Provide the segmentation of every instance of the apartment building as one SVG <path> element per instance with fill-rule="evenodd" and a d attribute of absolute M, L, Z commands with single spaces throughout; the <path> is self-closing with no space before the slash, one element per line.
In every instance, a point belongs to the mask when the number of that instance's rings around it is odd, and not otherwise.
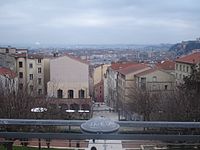
<path fill-rule="evenodd" d="M 177 59 L 176 59 L 175 63 L 176 61 L 175 68 L 175 75 L 177 84 L 181 83 L 182 81 L 183 83 L 183 78 L 191 74 L 192 68 L 193 66 L 198 65 L 199 65 L 200 61 L 200 52 L 194 52 L 194 53 L 184 56 L 181 57 Z"/>
<path fill-rule="evenodd" d="M 89 64 L 86 62 L 76 57 L 68 55 L 66 55 L 62 56 L 56 57 L 50 60 L 50 81 L 49 81 L 47 86 L 48 92 L 48 97 L 61 98 L 74 99 L 78 98 L 82 99 L 86 98 L 90 98 L 89 93 Z"/>
<path fill-rule="evenodd" d="M 5 94 L 14 93 L 12 92 L 16 93 L 18 88 L 18 81 L 17 74 L 11 70 L 7 68 L 3 67 L 0 67 L 0 88 L 1 94 Z"/>
<path fill-rule="evenodd" d="M 0 53 L 12 54 L 16 54 L 17 49 L 13 47 L 7 46 L 9 47 L 0 47 Z"/>
<path fill-rule="evenodd" d="M 135 75 L 142 72 L 150 69 L 152 67 L 150 67 L 145 64 L 137 64 L 118 70 L 117 85 L 117 90 L 119 106 L 120 104 L 124 109 L 124 107 L 130 100 L 130 96 L 133 90 L 131 89 L 134 88 L 136 85 L 136 80 Z"/>
<path fill-rule="evenodd" d="M 111 63 L 111 66 L 109 66 L 105 75 L 105 80 L 104 89 L 105 87 L 104 94 L 104 99 L 107 105 L 111 107 L 116 111 L 117 111 L 117 84 L 118 70 L 128 67 L 132 65 L 134 65 L 137 63 L 133 62 L 117 62 L 115 63 Z"/>
<path fill-rule="evenodd" d="M 175 77 L 175 61 L 169 60 L 164 60 L 166 61 L 161 61 L 161 62 L 156 64 L 155 67 L 161 70 L 165 70 L 164 71 L 174 75 Z"/>
<path fill-rule="evenodd" d="M 104 102 L 104 77 L 106 73 L 107 68 L 111 65 L 109 64 L 100 64 L 102 65 L 95 66 L 93 69 L 93 82 L 92 86 L 94 91 L 93 90 L 93 95 L 94 101 L 99 102 Z"/>
<path fill-rule="evenodd" d="M 175 77 L 174 75 L 159 69 L 155 68 L 150 68 L 150 69 L 139 73 L 135 75 L 136 83 L 137 87 L 150 92 L 157 92 L 164 91 L 166 92 L 175 90 L 174 89 Z"/>
<path fill-rule="evenodd" d="M 17 54 L 15 55 L 16 59 L 16 64 L 17 72 L 19 80 L 19 90 L 28 90 L 29 93 L 34 95 L 41 96 L 45 94 L 45 85 L 46 83 L 44 81 L 44 57 L 41 55 L 37 54 L 33 54 L 21 53 L 22 54 Z"/>

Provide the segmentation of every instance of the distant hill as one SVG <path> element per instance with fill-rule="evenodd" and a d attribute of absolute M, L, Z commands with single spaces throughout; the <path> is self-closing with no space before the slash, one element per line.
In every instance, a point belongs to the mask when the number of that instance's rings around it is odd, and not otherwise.
<path fill-rule="evenodd" d="M 200 38 L 196 39 L 198 40 L 192 41 L 184 41 L 180 43 L 178 43 L 172 46 L 169 50 L 170 52 L 174 52 L 176 56 L 178 56 L 190 53 L 194 50 L 196 49 L 200 49 Z"/>

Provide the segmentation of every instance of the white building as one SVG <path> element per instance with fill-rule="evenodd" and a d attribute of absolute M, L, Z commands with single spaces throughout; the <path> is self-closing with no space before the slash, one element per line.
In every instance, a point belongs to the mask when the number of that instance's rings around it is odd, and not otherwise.
<path fill-rule="evenodd" d="M 176 78 L 176 82 L 179 83 L 183 81 L 183 78 L 191 74 L 192 68 L 193 66 L 198 65 L 199 65 L 200 61 L 200 52 L 196 52 L 179 58 L 177 60 L 176 58 L 175 72 Z"/>
<path fill-rule="evenodd" d="M 16 93 L 17 92 L 18 82 L 17 74 L 11 70 L 7 68 L 1 67 L 0 68 L 0 89 L 3 95 L 4 94 L 8 94 L 14 92 Z"/>
<path fill-rule="evenodd" d="M 78 58 L 69 55 L 65 55 L 65 56 L 56 57 L 50 60 L 50 80 L 48 83 L 47 87 L 48 91 L 48 95 L 49 97 L 62 98 L 66 98 L 70 99 L 77 98 L 89 98 L 89 64 L 86 62 Z"/>

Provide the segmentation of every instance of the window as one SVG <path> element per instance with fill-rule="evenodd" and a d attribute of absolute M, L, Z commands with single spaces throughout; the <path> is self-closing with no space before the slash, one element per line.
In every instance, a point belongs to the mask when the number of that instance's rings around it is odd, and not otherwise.
<path fill-rule="evenodd" d="M 31 62 L 29 65 L 29 68 L 33 68 L 33 64 Z"/>
<path fill-rule="evenodd" d="M 80 91 L 79 89 L 79 98 L 84 98 L 85 96 L 85 91 L 81 89 Z"/>
<path fill-rule="evenodd" d="M 19 78 L 21 78 L 22 80 L 23 76 L 23 72 L 19 72 Z"/>
<path fill-rule="evenodd" d="M 29 79 L 32 80 L 33 80 L 33 74 L 29 74 Z"/>
<path fill-rule="evenodd" d="M 38 68 L 38 73 L 41 73 L 41 68 Z"/>
<path fill-rule="evenodd" d="M 179 79 L 182 79 L 182 75 L 180 73 L 179 75 Z"/>
<path fill-rule="evenodd" d="M 9 53 L 9 49 L 7 47 L 6 49 L 6 53 Z"/>
<path fill-rule="evenodd" d="M 180 65 L 180 71 L 182 71 L 182 65 Z"/>
<path fill-rule="evenodd" d="M 42 89 L 38 89 L 38 95 L 41 95 L 42 93 Z"/>
<path fill-rule="evenodd" d="M 141 78 L 141 89 L 145 90 L 146 88 L 146 78 Z"/>
<path fill-rule="evenodd" d="M 155 76 L 153 76 L 153 81 L 157 81 L 157 77 Z"/>
<path fill-rule="evenodd" d="M 176 64 L 176 70 L 178 70 L 178 64 Z"/>
<path fill-rule="evenodd" d="M 30 90 L 32 93 L 33 89 L 33 85 L 30 85 Z"/>
<path fill-rule="evenodd" d="M 19 68 L 22 68 L 23 66 L 23 62 L 20 61 L 19 64 Z"/>
<path fill-rule="evenodd" d="M 38 78 L 38 84 L 41 85 L 42 83 L 42 79 L 40 78 Z"/>
<path fill-rule="evenodd" d="M 9 80 L 5 79 L 5 87 L 8 87 L 8 81 Z"/>
<path fill-rule="evenodd" d="M 186 72 L 189 72 L 189 66 L 187 66 Z"/>
<path fill-rule="evenodd" d="M 74 91 L 72 90 L 68 90 L 68 98 L 73 99 L 74 97 Z"/>
<path fill-rule="evenodd" d="M 63 90 L 59 89 L 58 91 L 57 89 L 57 98 L 63 98 Z"/>
<path fill-rule="evenodd" d="M 185 65 L 183 65 L 183 70 L 185 73 Z"/>
<path fill-rule="evenodd" d="M 21 82 L 19 85 L 19 89 L 22 90 L 23 88 L 23 84 Z"/>
<path fill-rule="evenodd" d="M 41 63 L 41 59 L 38 59 L 38 63 Z"/>
<path fill-rule="evenodd" d="M 168 85 L 165 85 L 165 90 L 168 90 Z"/>

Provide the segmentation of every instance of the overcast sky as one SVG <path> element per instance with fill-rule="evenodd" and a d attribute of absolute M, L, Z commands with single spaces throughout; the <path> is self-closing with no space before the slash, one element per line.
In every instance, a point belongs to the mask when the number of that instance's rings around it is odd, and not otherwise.
<path fill-rule="evenodd" d="M 200 0 L 0 0 L 0 44 L 10 43 L 11 44 L 46 44 L 146 44 L 169 43 L 174 43 L 186 40 L 194 39 L 200 36 Z"/>

